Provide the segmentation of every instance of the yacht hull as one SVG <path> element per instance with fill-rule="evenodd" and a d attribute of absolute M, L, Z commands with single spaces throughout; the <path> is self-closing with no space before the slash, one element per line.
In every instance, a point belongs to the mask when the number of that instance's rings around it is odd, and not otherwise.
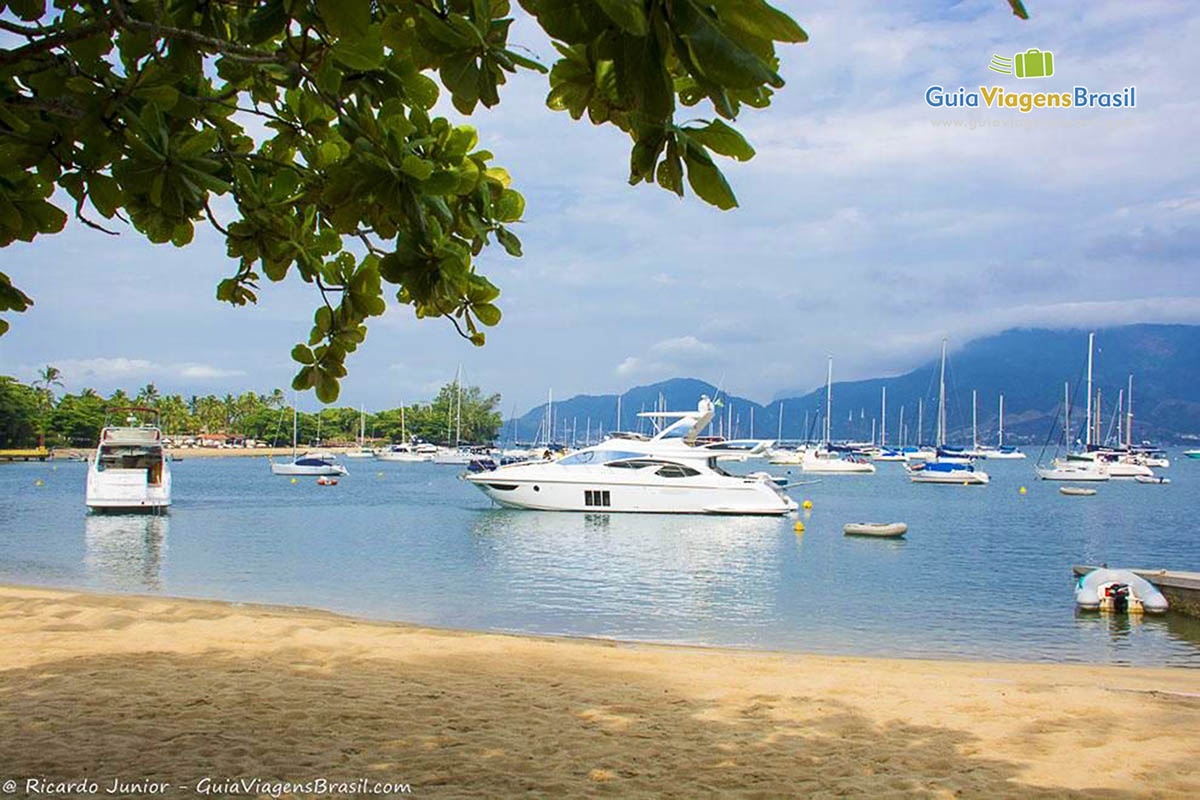
<path fill-rule="evenodd" d="M 346 467 L 339 465 L 313 466 L 301 465 L 290 463 L 272 463 L 271 468 L 272 474 L 283 476 L 332 476 L 347 475 Z"/>
<path fill-rule="evenodd" d="M 652 513 L 750 515 L 784 515 L 797 509 L 797 503 L 759 480 L 739 481 L 737 485 L 717 486 L 703 484 L 665 487 L 655 485 L 542 480 L 516 480 L 498 471 L 467 476 L 465 480 L 474 484 L 493 501 L 504 507 L 548 511 L 565 511 L 599 513 Z M 595 494 L 600 494 L 609 505 L 595 504 Z"/>

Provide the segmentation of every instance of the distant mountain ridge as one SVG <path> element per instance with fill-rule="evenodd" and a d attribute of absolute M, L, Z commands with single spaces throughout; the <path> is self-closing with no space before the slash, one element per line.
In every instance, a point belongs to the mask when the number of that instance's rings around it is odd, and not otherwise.
<path fill-rule="evenodd" d="M 969 442 L 971 434 L 971 390 L 977 390 L 980 442 L 995 443 L 999 393 L 1004 392 L 1006 438 L 1014 443 L 1040 444 L 1061 416 L 1064 381 L 1071 384 L 1073 429 L 1077 431 L 1084 418 L 1087 330 L 1014 329 L 974 340 L 950 352 L 947 376 L 948 435 L 952 442 Z M 1109 431 L 1120 391 L 1126 388 L 1130 372 L 1134 373 L 1134 440 L 1177 442 L 1200 436 L 1200 326 L 1141 324 L 1097 330 L 1094 387 L 1100 389 L 1104 431 Z M 887 386 L 887 427 L 889 444 L 898 442 L 901 405 L 910 443 L 916 440 L 918 399 L 922 403 L 924 440 L 932 439 L 938 388 L 938 358 L 899 376 L 833 383 L 833 438 L 838 439 L 870 439 L 873 418 L 878 429 L 882 388 Z M 811 436 L 819 438 L 825 400 L 825 387 L 763 405 L 745 398 L 722 394 L 721 433 L 749 437 L 752 412 L 755 436 L 763 438 L 805 439 L 805 418 Z M 718 396 L 717 386 L 692 378 L 675 378 L 627 390 L 621 396 L 621 430 L 638 430 L 637 412 L 653 410 L 661 400 L 667 410 L 693 409 L 701 395 Z M 589 424 L 594 438 L 600 425 L 606 433 L 616 427 L 617 395 L 578 395 L 554 404 L 555 440 L 583 439 Z M 526 441 L 544 438 L 545 404 L 507 423 L 501 436 Z"/>

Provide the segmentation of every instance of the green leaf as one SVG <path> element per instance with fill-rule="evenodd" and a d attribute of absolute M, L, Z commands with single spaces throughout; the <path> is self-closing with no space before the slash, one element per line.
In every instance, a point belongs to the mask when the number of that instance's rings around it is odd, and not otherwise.
<path fill-rule="evenodd" d="M 703 149 L 696 146 L 686 146 L 684 150 L 684 161 L 686 165 L 688 183 L 696 194 L 706 202 L 726 211 L 737 206 L 736 198 L 723 175 Z"/>
<path fill-rule="evenodd" d="M 353 70 L 368 71 L 376 69 L 383 64 L 384 54 L 379 24 L 371 25 L 366 34 L 353 38 L 339 39 L 332 48 L 332 53 L 335 60 Z M 357 2 L 346 2 L 345 5 L 357 5 Z"/>
<path fill-rule="evenodd" d="M 496 230 L 497 239 L 508 254 L 514 257 L 522 257 L 522 246 L 518 237 L 505 228 L 501 227 Z"/>
<path fill-rule="evenodd" d="M 809 41 L 807 34 L 791 17 L 762 0 L 715 0 L 719 19 L 747 33 L 768 41 L 800 43 Z"/>
<path fill-rule="evenodd" d="M 363 37 L 366 33 L 371 21 L 371 4 L 363 0 L 317 0 L 317 8 L 329 31 L 336 37 Z"/>
<path fill-rule="evenodd" d="M 302 364 L 309 365 L 314 364 L 316 360 L 310 348 L 302 344 L 298 344 L 292 349 L 291 354 L 292 359 L 297 362 Z"/>
<path fill-rule="evenodd" d="M 426 180 L 431 176 L 436 166 L 431 162 L 412 154 L 409 154 L 404 156 L 400 166 L 401 171 L 420 180 Z"/>
<path fill-rule="evenodd" d="M 471 306 L 472 310 L 481 323 L 489 327 L 497 325 L 500 321 L 502 316 L 500 309 L 494 305 L 489 303 L 476 304 Z"/>
<path fill-rule="evenodd" d="M 699 142 L 714 152 L 743 161 L 751 159 L 755 153 L 753 148 L 738 131 L 720 120 L 713 120 L 702 128 L 684 128 L 689 137 Z"/>
<path fill-rule="evenodd" d="M 778 88 L 783 86 L 783 79 L 756 55 L 739 44 L 727 35 L 707 12 L 696 5 L 695 0 L 680 0 L 676 5 L 675 28 L 678 35 L 686 45 L 695 64 L 704 77 L 723 87 L 735 89 L 750 89 L 765 84 Z"/>
<path fill-rule="evenodd" d="M 627 32 L 635 36 L 645 36 L 649 30 L 642 0 L 594 0 L 609 18 Z"/>

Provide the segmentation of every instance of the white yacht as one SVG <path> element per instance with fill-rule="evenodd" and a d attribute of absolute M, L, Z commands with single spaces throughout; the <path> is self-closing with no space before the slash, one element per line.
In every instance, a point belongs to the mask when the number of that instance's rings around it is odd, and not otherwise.
<path fill-rule="evenodd" d="M 694 412 L 645 412 L 641 416 L 664 421 L 675 420 L 652 438 L 612 438 L 557 460 L 513 464 L 463 476 L 499 504 L 515 508 L 565 511 L 679 513 L 747 515 L 782 515 L 795 510 L 798 506 L 768 474 L 762 472 L 744 476 L 730 474 L 719 466 L 719 460 L 743 460 L 763 452 L 770 442 L 758 442 L 753 449 L 731 448 L 724 442 L 703 444 L 696 439 L 713 418 L 714 404 L 705 395 Z"/>
<path fill-rule="evenodd" d="M 381 461 L 413 463 L 432 461 L 434 456 L 439 449 L 434 445 L 426 443 L 402 443 L 392 445 L 376 453 L 376 458 Z"/>
<path fill-rule="evenodd" d="M 157 411 L 145 408 L 123 408 L 112 410 L 131 413 L 126 426 L 107 426 L 103 428 L 95 454 L 89 464 L 86 482 L 86 504 L 91 510 L 138 511 L 164 511 L 171 504 L 171 475 L 163 444 L 161 431 L 157 425 L 135 425 L 134 412 L 153 414 L 157 422 Z"/>
<path fill-rule="evenodd" d="M 938 403 L 938 414 L 936 426 L 934 458 L 913 459 L 905 466 L 912 483 L 954 485 L 987 485 L 990 481 L 989 474 L 975 468 L 972 463 L 974 447 L 970 450 L 963 448 L 951 448 L 946 445 L 947 433 L 946 364 L 947 341 L 943 337 L 941 351 Z"/>

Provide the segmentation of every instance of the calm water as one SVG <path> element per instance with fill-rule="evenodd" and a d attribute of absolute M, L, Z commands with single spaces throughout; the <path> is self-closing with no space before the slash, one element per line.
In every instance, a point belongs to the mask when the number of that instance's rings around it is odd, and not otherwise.
<path fill-rule="evenodd" d="M 523 512 L 493 508 L 476 489 L 456 479 L 457 467 L 349 461 L 351 475 L 334 488 L 270 475 L 265 459 L 190 459 L 174 464 L 174 506 L 169 516 L 86 515 L 83 504 L 84 463 L 0 465 L 0 582 L 305 605 L 371 617 L 454 627 L 856 654 L 1200 666 L 1200 622 L 1174 614 L 1142 621 L 1075 614 L 1070 566 L 1079 563 L 1200 570 L 1196 515 L 1200 464 L 1175 455 L 1167 487 L 1112 480 L 1090 498 L 1062 497 L 1055 485 L 1034 481 L 1029 462 L 989 462 L 992 484 L 986 487 L 912 486 L 899 464 L 881 464 L 875 477 L 829 477 L 793 492 L 815 504 L 802 535 L 793 532 L 794 520 Z M 844 538 L 844 522 L 902 520 L 911 526 L 907 541 Z"/>

